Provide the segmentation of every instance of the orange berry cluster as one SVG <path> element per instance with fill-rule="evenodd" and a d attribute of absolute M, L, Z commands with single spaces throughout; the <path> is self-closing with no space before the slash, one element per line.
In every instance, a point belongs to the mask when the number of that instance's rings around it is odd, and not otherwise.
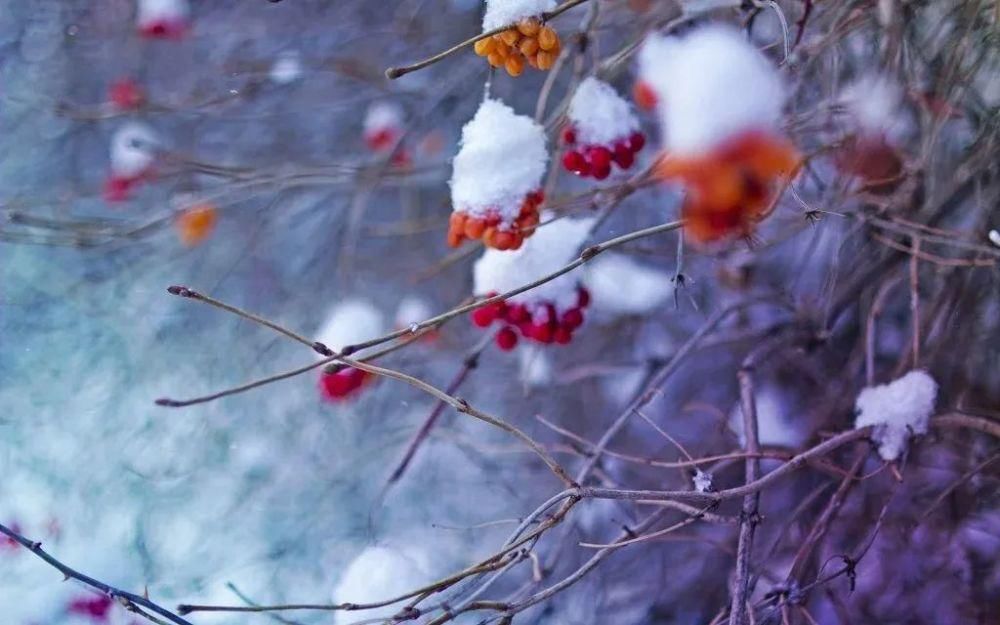
<path fill-rule="evenodd" d="M 561 43 L 557 32 L 549 26 L 544 25 L 536 18 L 523 19 L 515 26 L 496 34 L 477 41 L 474 46 L 476 54 L 485 57 L 492 67 L 503 67 L 513 78 L 522 74 L 526 63 L 534 68 L 545 71 L 552 67 L 561 50 Z"/>
<path fill-rule="evenodd" d="M 539 190 L 528 194 L 522 202 L 518 217 L 510 224 L 502 228 L 502 220 L 498 211 L 490 210 L 483 219 L 461 211 L 455 211 L 451 215 L 447 240 L 450 247 L 458 247 L 466 240 L 482 240 L 487 247 L 503 251 L 519 249 L 525 239 L 531 237 L 540 220 L 539 208 L 544 200 L 544 194 Z"/>
<path fill-rule="evenodd" d="M 665 156 L 658 165 L 656 172 L 660 178 L 680 180 L 689 190 L 682 208 L 685 231 L 697 242 L 705 243 L 735 236 L 750 236 L 756 224 L 768 215 L 777 190 L 777 182 L 794 177 L 799 165 L 799 156 L 794 147 L 785 140 L 762 132 L 750 131 L 737 136 L 704 155 L 691 157 Z"/>

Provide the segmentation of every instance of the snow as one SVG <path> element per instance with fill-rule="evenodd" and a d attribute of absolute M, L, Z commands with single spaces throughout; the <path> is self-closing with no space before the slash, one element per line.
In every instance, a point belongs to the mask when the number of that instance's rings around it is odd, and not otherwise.
<path fill-rule="evenodd" d="M 991 229 L 988 234 L 988 238 L 991 243 L 1000 249 L 1000 231 L 995 229 Z"/>
<path fill-rule="evenodd" d="M 862 132 L 869 134 L 882 134 L 889 130 L 899 119 L 899 113 L 902 102 L 902 91 L 896 84 L 887 78 L 875 75 L 867 75 L 845 88 L 841 96 L 841 103 L 845 106 L 853 121 Z"/>
<path fill-rule="evenodd" d="M 758 388 L 755 398 L 757 415 L 758 437 L 760 445 L 786 447 L 794 449 L 798 448 L 805 442 L 808 432 L 803 428 L 801 420 L 795 418 L 789 398 L 775 385 L 764 385 Z M 730 425 L 738 437 L 741 447 L 746 447 L 746 442 L 742 408 L 737 404 L 732 411 L 729 418 Z"/>
<path fill-rule="evenodd" d="M 413 546 L 404 550 L 386 546 L 369 546 L 354 558 L 342 574 L 333 593 L 333 603 L 372 603 L 394 598 L 424 586 L 434 581 L 430 573 L 431 565 L 429 554 L 423 549 Z M 370 610 L 334 612 L 333 625 L 343 625 L 360 621 L 389 619 L 406 605 L 405 600 L 392 605 Z"/>
<path fill-rule="evenodd" d="M 697 29 L 681 37 L 649 36 L 638 53 L 640 78 L 656 92 L 665 148 L 678 154 L 698 154 L 710 150 L 732 135 L 749 130 L 774 129 L 778 124 L 786 94 L 781 78 L 773 64 L 735 29 L 720 25 L 709 25 Z"/>
<path fill-rule="evenodd" d="M 413 324 L 425 321 L 433 316 L 433 311 L 427 301 L 417 296 L 409 295 L 402 299 L 398 305 L 395 316 L 394 323 L 397 328 L 405 328 L 409 327 Z"/>
<path fill-rule="evenodd" d="M 547 212 L 542 214 L 542 225 L 517 251 L 502 251 L 487 249 L 474 266 L 474 288 L 476 294 L 483 295 L 492 292 L 503 293 L 535 281 L 561 268 L 576 258 L 594 222 L 593 218 L 579 219 L 564 218 L 545 224 L 553 216 Z M 508 301 L 520 303 L 552 302 L 559 312 L 575 307 L 578 300 L 577 288 L 580 274 L 569 272 L 524 293 L 511 297 Z"/>
<path fill-rule="evenodd" d="M 710 492 L 712 489 L 713 474 L 703 471 L 699 468 L 696 468 L 693 478 L 693 484 L 696 491 L 702 493 Z"/>
<path fill-rule="evenodd" d="M 129 122 L 118 128 L 111 137 L 110 157 L 111 169 L 114 174 L 126 178 L 133 178 L 141 175 L 148 170 L 155 160 L 155 149 L 159 142 L 156 133 L 147 125 L 137 122 Z"/>
<path fill-rule="evenodd" d="M 367 135 L 389 129 L 400 129 L 403 124 L 404 115 L 400 106 L 393 102 L 380 101 L 371 104 L 367 110 L 363 124 L 364 134 Z"/>
<path fill-rule="evenodd" d="M 187 0 L 139 0 L 137 8 L 137 23 L 141 27 L 160 21 L 174 21 L 186 19 L 190 13 L 190 9 Z"/>
<path fill-rule="evenodd" d="M 639 129 L 639 122 L 629 102 L 623 98 L 608 84 L 594 77 L 588 77 L 578 87 L 569 105 L 568 116 L 576 131 L 578 141 L 585 145 L 610 145 L 621 139 L 626 138 Z"/>
<path fill-rule="evenodd" d="M 557 6 L 556 0 L 486 0 L 486 9 L 483 21 L 483 33 L 505 26 L 512 25 L 521 19 L 538 16 L 545 12 L 550 11 Z"/>
<path fill-rule="evenodd" d="M 887 384 L 864 388 L 857 397 L 856 403 L 857 417 L 855 423 L 856 428 L 875 426 L 873 438 L 879 446 L 879 453 L 885 461 L 897 460 L 905 450 L 910 434 L 923 434 L 927 432 L 929 419 L 933 411 L 938 389 L 936 381 L 925 371 L 913 370 L 896 380 Z"/>
<path fill-rule="evenodd" d="M 362 299 L 350 299 L 339 304 L 333 309 L 325 322 L 317 333 L 316 339 L 331 349 L 337 351 L 344 347 L 381 336 L 384 332 L 384 321 L 382 313 L 369 302 Z"/>
<path fill-rule="evenodd" d="M 461 147 L 454 160 L 451 187 L 453 208 L 482 218 L 490 208 L 497 210 L 503 223 L 509 223 L 517 218 L 524 197 L 541 186 L 548 158 L 544 128 L 529 117 L 516 114 L 512 108 L 497 100 L 486 98 L 473 118 L 462 128 Z"/>
<path fill-rule="evenodd" d="M 600 316 L 613 319 L 620 316 L 649 314 L 664 306 L 670 298 L 673 292 L 672 276 L 664 272 L 643 266 L 625 255 L 605 253 L 589 263 L 585 283 L 591 294 L 593 311 Z"/>
<path fill-rule="evenodd" d="M 546 387 L 553 381 L 552 363 L 546 351 L 536 346 L 525 344 L 518 351 L 519 368 L 521 381 L 529 388 Z"/>
<path fill-rule="evenodd" d="M 295 52 L 287 52 L 278 56 L 272 65 L 269 73 L 269 77 L 271 81 L 277 84 L 282 85 L 290 84 L 300 78 L 302 74 L 302 67 L 299 55 Z"/>

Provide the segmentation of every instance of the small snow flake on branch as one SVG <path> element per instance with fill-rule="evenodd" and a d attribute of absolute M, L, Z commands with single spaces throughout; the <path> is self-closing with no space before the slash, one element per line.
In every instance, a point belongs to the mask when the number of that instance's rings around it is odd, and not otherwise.
<path fill-rule="evenodd" d="M 495 338 L 499 348 L 505 351 L 511 350 L 518 344 L 518 335 L 540 344 L 569 344 L 575 332 L 584 322 L 584 312 L 590 303 L 590 295 L 576 276 L 568 273 L 504 301 L 476 309 L 472 314 L 472 321 L 477 327 L 486 328 L 496 323 L 500 328 Z M 592 219 L 562 219 L 551 223 L 540 229 L 537 235 L 516 252 L 505 253 L 495 250 L 486 250 L 474 267 L 474 281 L 476 293 L 490 296 L 515 289 L 527 281 L 536 280 L 554 272 L 568 263 L 586 238 L 593 223 Z"/>
<path fill-rule="evenodd" d="M 636 154 L 645 146 L 645 135 L 639 131 L 639 123 L 629 103 L 619 95 L 610 85 L 590 76 L 579 85 L 570 103 L 568 113 L 569 123 L 564 130 L 562 137 L 569 149 L 562 155 L 565 169 L 582 177 L 591 176 L 601 181 L 610 175 L 612 163 L 627 171 L 634 163 Z"/>
<path fill-rule="evenodd" d="M 933 411 L 938 389 L 936 381 L 923 370 L 913 370 L 891 383 L 865 388 L 861 391 L 856 400 L 857 417 L 855 423 L 856 429 L 874 425 L 873 438 L 878 445 L 879 454 L 885 461 L 893 461 L 899 458 L 906 449 L 908 440 L 911 435 L 926 434 L 928 427 L 929 419 Z"/>
<path fill-rule="evenodd" d="M 138 122 L 130 122 L 118 128 L 112 136 L 110 144 L 110 172 L 105 181 L 104 196 L 109 203 L 120 202 L 127 200 L 136 186 L 143 181 L 151 179 L 154 174 L 154 166 L 159 139 L 151 128 Z"/>
<path fill-rule="evenodd" d="M 454 160 L 451 187 L 453 210 L 449 225 L 448 244 L 456 248 L 466 239 L 482 241 L 488 247 L 500 250 L 515 250 L 520 248 L 524 240 L 532 235 L 539 220 L 539 208 L 544 199 L 540 188 L 548 159 L 544 128 L 529 117 L 517 114 L 509 107 L 498 100 L 486 99 L 470 122 L 463 126 L 460 151 Z"/>
<path fill-rule="evenodd" d="M 159 39 L 170 39 L 177 40 L 183 38 L 190 28 L 190 8 L 187 0 L 138 0 L 137 6 L 136 25 L 139 32 L 143 37 Z"/>
<path fill-rule="evenodd" d="M 665 154 L 655 171 L 661 179 L 681 182 L 688 191 L 682 209 L 687 231 L 694 241 L 702 243 L 751 234 L 755 224 L 767 216 L 780 186 L 796 173 L 799 162 L 797 151 L 777 130 L 786 93 L 779 74 L 767 58 L 732 28 L 716 25 L 699 28 L 682 37 L 670 38 L 654 35 L 646 41 L 640 53 L 640 79 L 655 106 L 661 125 Z"/>
<path fill-rule="evenodd" d="M 364 341 L 380 335 L 384 332 L 384 321 L 382 313 L 366 300 L 352 299 L 343 302 L 334 308 L 317 334 L 317 340 L 331 350 L 337 352 L 350 345 Z M 359 391 L 374 379 L 372 375 L 362 370 L 351 367 L 345 367 L 335 371 L 322 371 L 320 375 L 320 390 L 325 399 L 332 402 L 344 401 L 356 397 Z"/>
<path fill-rule="evenodd" d="M 488 0 L 482 28 L 484 33 L 508 26 L 506 30 L 478 41 L 474 45 L 475 54 L 485 57 L 492 67 L 504 67 L 510 76 L 515 77 L 523 73 L 525 63 L 542 71 L 550 69 L 561 52 L 561 43 L 558 35 L 553 28 L 541 22 L 540 16 L 556 7 L 556 0 Z"/>

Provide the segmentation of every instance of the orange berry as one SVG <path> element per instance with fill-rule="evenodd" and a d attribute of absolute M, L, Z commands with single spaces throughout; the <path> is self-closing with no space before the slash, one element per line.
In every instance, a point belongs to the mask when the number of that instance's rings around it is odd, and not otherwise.
<path fill-rule="evenodd" d="M 524 58 L 519 54 L 517 55 L 512 55 L 507 58 L 505 62 L 505 68 L 508 74 L 513 77 L 516 77 L 522 74 L 524 70 Z"/>
<path fill-rule="evenodd" d="M 539 46 L 537 39 L 533 38 L 526 38 L 520 41 L 519 48 L 520 52 L 526 56 L 530 57 L 538 52 Z"/>
<path fill-rule="evenodd" d="M 523 19 L 517 25 L 517 30 L 526 37 L 533 37 L 537 35 L 541 27 L 538 21 L 533 19 Z"/>
<path fill-rule="evenodd" d="M 456 212 L 458 211 L 452 213 L 449 219 L 449 229 L 461 232 L 464 231 L 464 227 L 467 216 L 464 212 Z"/>
<path fill-rule="evenodd" d="M 462 233 L 456 230 L 450 230 L 447 237 L 447 243 L 449 247 L 453 248 L 457 248 L 462 244 L 464 237 Z"/>
<path fill-rule="evenodd" d="M 492 52 L 488 55 L 487 59 L 489 63 L 492 67 L 499 67 L 504 64 L 505 58 L 501 56 L 496 52 Z"/>
<path fill-rule="evenodd" d="M 527 62 L 532 68 L 538 69 L 537 57 L 537 53 L 532 55 L 526 55 Z"/>
<path fill-rule="evenodd" d="M 485 229 L 485 224 L 483 220 L 471 217 L 466 220 L 464 228 L 464 235 L 470 239 L 477 239 L 481 237 Z"/>
<path fill-rule="evenodd" d="M 494 43 L 492 38 L 484 38 L 486 39 L 481 39 L 474 44 L 475 53 L 480 56 L 488 56 L 493 51 Z"/>
<path fill-rule="evenodd" d="M 545 51 L 550 51 L 560 44 L 557 32 L 550 27 L 546 26 L 540 29 L 537 38 L 540 48 Z"/>
<path fill-rule="evenodd" d="M 638 81 L 633 86 L 633 98 L 639 107 L 645 110 L 653 110 L 656 106 L 658 98 L 650 85 L 643 81 Z"/>
<path fill-rule="evenodd" d="M 521 36 L 516 28 L 511 28 L 499 34 L 501 40 L 509 46 L 513 46 L 517 43 Z"/>
<path fill-rule="evenodd" d="M 181 242 L 188 246 L 193 246 L 199 244 L 209 236 L 213 230 L 217 220 L 217 212 L 214 206 L 206 203 L 196 205 L 183 211 L 178 217 L 176 224 Z"/>
<path fill-rule="evenodd" d="M 536 58 L 537 68 L 544 71 L 551 69 L 554 64 L 556 57 L 549 52 L 542 50 L 537 53 Z"/>
<path fill-rule="evenodd" d="M 555 57 L 558 57 L 561 52 L 561 41 L 557 38 L 555 44 L 552 49 L 547 51 Z"/>
<path fill-rule="evenodd" d="M 481 238 L 484 244 L 488 247 L 495 247 L 494 241 L 497 233 L 497 229 L 493 226 L 488 226 L 484 231 Z"/>
<path fill-rule="evenodd" d="M 499 250 L 503 251 L 512 249 L 515 242 L 515 236 L 513 232 L 509 231 L 497 231 L 494 238 L 494 247 Z"/>
<path fill-rule="evenodd" d="M 514 239 L 513 243 L 510 248 L 511 251 L 516 250 L 520 248 L 523 244 L 525 238 L 526 237 L 519 233 L 514 233 Z"/>

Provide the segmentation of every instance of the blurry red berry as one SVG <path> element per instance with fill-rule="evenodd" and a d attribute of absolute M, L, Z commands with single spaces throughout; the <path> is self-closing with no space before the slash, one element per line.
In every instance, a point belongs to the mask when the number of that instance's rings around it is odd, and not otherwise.
<path fill-rule="evenodd" d="M 587 161 L 595 172 L 598 170 L 610 165 L 612 158 L 612 153 L 608 148 L 601 146 L 594 146 L 587 149 L 585 157 Z"/>
<path fill-rule="evenodd" d="M 563 141 L 567 144 L 571 145 L 576 143 L 577 137 L 576 132 L 574 127 L 570 126 L 566 126 L 563 131 L 562 135 Z"/>
<path fill-rule="evenodd" d="M 633 164 L 635 159 L 634 152 L 623 142 L 616 144 L 613 156 L 614 162 L 622 169 L 629 169 Z"/>
<path fill-rule="evenodd" d="M 511 327 L 505 326 L 497 332 L 495 339 L 497 346 L 503 351 L 510 351 L 517 345 L 518 339 L 517 335 Z"/>
<path fill-rule="evenodd" d="M 0 537 L 0 550 L 16 549 L 20 544 L 14 538 L 4 535 Z M 15 521 L 7 524 L 13 532 L 20 534 L 22 531 L 20 524 Z"/>
<path fill-rule="evenodd" d="M 90 597 L 81 597 L 73 600 L 68 604 L 67 609 L 69 613 L 89 617 L 103 621 L 107 616 L 112 606 L 112 598 L 106 595 L 101 595 Z"/>
<path fill-rule="evenodd" d="M 559 326 L 553 333 L 553 339 L 555 343 L 563 345 L 570 343 L 572 339 L 572 332 L 564 326 Z"/>
<path fill-rule="evenodd" d="M 329 401 L 337 401 L 343 399 L 356 387 L 347 371 L 340 371 L 336 373 L 322 373 L 320 380 L 321 390 L 325 399 Z"/>
<path fill-rule="evenodd" d="M 526 307 L 522 304 L 512 304 L 507 307 L 505 320 L 512 324 L 517 325 L 525 321 L 530 320 L 530 315 Z"/>
<path fill-rule="evenodd" d="M 553 328 L 547 323 L 537 323 L 532 326 L 531 333 L 531 338 L 541 343 L 551 343 L 553 339 Z"/>
<path fill-rule="evenodd" d="M 136 82 L 130 78 L 123 78 L 113 83 L 109 88 L 109 99 L 116 109 L 125 111 L 139 108 L 143 103 L 145 99 L 142 90 Z"/>
<path fill-rule="evenodd" d="M 134 184 L 134 180 L 117 176 L 110 176 L 105 180 L 103 192 L 104 199 L 109 203 L 117 203 L 127 201 L 131 194 L 131 190 Z"/>
<path fill-rule="evenodd" d="M 591 301 L 591 297 L 589 291 L 583 287 L 579 287 L 578 292 L 578 306 L 582 309 L 587 307 Z"/>
<path fill-rule="evenodd" d="M 471 318 L 476 327 L 485 328 L 492 324 L 497 319 L 497 311 L 496 307 L 492 305 L 488 305 L 472 311 Z"/>
<path fill-rule="evenodd" d="M 565 169 L 571 172 L 585 177 L 589 172 L 589 167 L 584 156 L 578 151 L 572 150 L 565 153 L 563 157 L 563 165 Z"/>
<path fill-rule="evenodd" d="M 637 131 L 630 136 L 628 140 L 628 148 L 634 152 L 638 152 L 645 146 L 646 140 L 645 135 L 642 133 Z"/>
<path fill-rule="evenodd" d="M 592 171 L 591 173 L 594 178 L 598 180 L 604 180 L 609 176 L 611 172 L 611 168 L 610 163 L 603 163 L 601 164 L 592 166 Z"/>
<path fill-rule="evenodd" d="M 350 390 L 354 390 L 360 388 L 367 380 L 369 375 L 368 372 L 355 368 L 348 368 L 342 372 L 348 379 L 350 386 Z"/>
<path fill-rule="evenodd" d="M 566 311 L 562 314 L 560 322 L 562 326 L 566 327 L 570 330 L 574 330 L 582 325 L 584 320 L 583 314 L 579 308 L 573 308 Z"/>

